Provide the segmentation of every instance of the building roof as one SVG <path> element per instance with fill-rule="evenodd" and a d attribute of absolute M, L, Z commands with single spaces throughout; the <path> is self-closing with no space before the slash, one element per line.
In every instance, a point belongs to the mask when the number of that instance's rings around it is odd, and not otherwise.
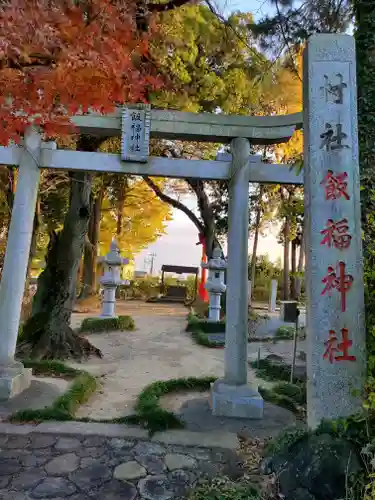
<path fill-rule="evenodd" d="M 178 274 L 198 274 L 200 268 L 196 267 L 181 266 L 171 265 L 162 265 L 161 271 L 166 272 L 170 272 Z"/>

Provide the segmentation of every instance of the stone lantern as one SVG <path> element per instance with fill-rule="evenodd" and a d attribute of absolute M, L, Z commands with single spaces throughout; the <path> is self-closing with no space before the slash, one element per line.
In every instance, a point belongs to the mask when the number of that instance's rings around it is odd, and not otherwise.
<path fill-rule="evenodd" d="M 216 322 L 220 321 L 221 299 L 221 295 L 226 291 L 226 287 L 224 277 L 224 272 L 227 267 L 227 261 L 221 257 L 221 248 L 215 247 L 213 251 L 212 258 L 206 263 L 202 262 L 201 266 L 208 269 L 209 275 L 205 287 L 209 293 L 210 298 L 209 301 L 209 321 Z"/>
<path fill-rule="evenodd" d="M 99 262 L 102 262 L 104 266 L 104 273 L 100 280 L 100 283 L 104 289 L 104 290 L 101 308 L 101 318 L 112 318 L 116 317 L 115 312 L 116 290 L 119 285 L 126 284 L 127 282 L 121 279 L 121 266 L 129 263 L 129 260 L 120 256 L 120 251 L 115 240 L 112 240 L 110 247 L 110 251 L 103 257 L 99 258 Z"/>

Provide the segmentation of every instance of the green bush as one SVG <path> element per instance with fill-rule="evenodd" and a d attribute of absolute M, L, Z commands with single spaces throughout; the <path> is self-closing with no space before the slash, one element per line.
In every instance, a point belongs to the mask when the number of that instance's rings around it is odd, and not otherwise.
<path fill-rule="evenodd" d="M 85 318 L 82 323 L 80 329 L 81 333 L 96 333 L 117 330 L 123 331 L 126 330 L 130 331 L 135 329 L 135 324 L 134 319 L 130 316 L 120 316 L 116 318 Z"/>
<path fill-rule="evenodd" d="M 277 329 L 276 334 L 276 338 L 279 340 L 290 340 L 294 339 L 295 327 L 289 326 L 282 326 Z M 298 338 L 303 340 L 306 336 L 306 330 L 303 326 L 298 329 Z"/>
<path fill-rule="evenodd" d="M 295 328 L 291 326 L 282 326 L 278 328 L 276 332 L 276 338 L 278 339 L 289 340 L 294 338 Z"/>

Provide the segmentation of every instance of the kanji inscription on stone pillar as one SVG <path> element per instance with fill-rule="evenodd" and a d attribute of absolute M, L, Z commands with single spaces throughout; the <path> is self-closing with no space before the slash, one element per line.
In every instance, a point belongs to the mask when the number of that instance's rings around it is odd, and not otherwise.
<path fill-rule="evenodd" d="M 149 153 L 150 129 L 151 110 L 150 105 L 140 104 L 136 104 L 124 107 L 122 113 L 122 152 L 121 156 L 123 161 L 141 162 L 143 163 L 147 162 Z"/>
<path fill-rule="evenodd" d="M 360 221 L 360 198 L 357 125 L 355 47 L 354 39 L 348 35 L 319 35 L 310 37 L 304 55 L 304 149 L 306 256 L 307 320 L 307 389 L 308 423 L 311 428 L 316 427 L 323 418 L 330 419 L 349 416 L 361 410 L 366 368 L 362 250 L 362 239 Z"/>

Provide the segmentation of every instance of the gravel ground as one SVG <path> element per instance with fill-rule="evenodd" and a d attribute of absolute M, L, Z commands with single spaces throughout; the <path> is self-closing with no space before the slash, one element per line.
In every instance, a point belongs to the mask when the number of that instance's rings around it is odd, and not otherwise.
<path fill-rule="evenodd" d="M 103 359 L 91 359 L 83 364 L 83 368 L 100 377 L 102 387 L 88 402 L 79 409 L 77 416 L 99 419 L 112 418 L 131 414 L 137 396 L 145 386 L 155 381 L 190 376 L 222 376 L 224 369 L 224 349 L 210 349 L 197 345 L 192 339 L 190 334 L 185 332 L 187 309 L 180 305 L 154 304 L 123 302 L 118 306 L 118 314 L 131 314 L 136 322 L 137 330 L 132 332 L 112 332 L 101 334 L 93 334 L 89 336 L 91 342 L 103 351 Z M 257 421 L 245 421 L 241 419 L 229 419 L 213 417 L 208 404 L 208 393 L 202 394 L 192 392 L 191 394 L 173 395 L 164 401 L 165 405 L 180 415 L 184 421 L 186 429 L 201 432 L 218 429 L 233 432 L 241 432 L 245 427 L 249 436 L 263 438 L 277 434 L 279 430 L 295 424 L 295 417 L 291 412 L 265 402 L 264 419 Z M 291 341 L 283 348 L 278 344 L 264 344 L 261 349 L 262 356 L 279 350 L 286 351 L 291 348 Z M 268 386 L 273 385 L 256 378 L 253 370 L 249 366 L 249 380 L 256 385 Z M 249 344 L 249 358 L 254 357 L 258 350 L 259 345 Z M 86 314 L 73 314 L 73 323 L 76 327 Z"/>

